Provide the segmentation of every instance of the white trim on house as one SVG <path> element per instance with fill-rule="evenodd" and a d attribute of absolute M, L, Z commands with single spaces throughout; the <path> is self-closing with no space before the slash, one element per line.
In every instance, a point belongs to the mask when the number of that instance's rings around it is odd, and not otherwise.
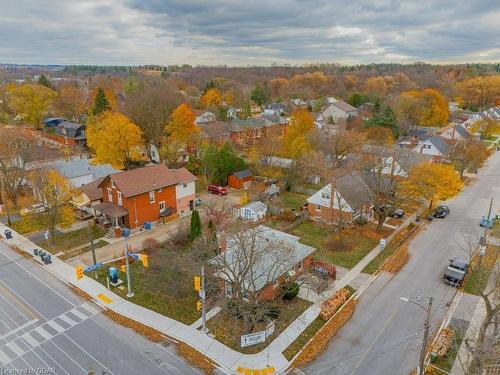
<path fill-rule="evenodd" d="M 331 184 L 328 184 L 308 198 L 307 199 L 307 203 L 316 205 L 316 211 L 321 211 L 321 209 L 318 210 L 318 206 L 327 207 L 331 207 L 331 203 L 330 199 L 331 195 Z M 341 196 L 334 192 L 333 203 L 333 208 L 338 210 L 340 209 L 344 212 L 348 212 L 352 213 L 354 211 L 351 207 Z"/>

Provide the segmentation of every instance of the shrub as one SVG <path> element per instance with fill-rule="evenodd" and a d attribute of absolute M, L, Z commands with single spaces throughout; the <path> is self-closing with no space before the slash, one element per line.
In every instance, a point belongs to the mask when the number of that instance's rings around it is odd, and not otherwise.
<path fill-rule="evenodd" d="M 344 288 L 338 291 L 329 299 L 322 303 L 321 308 L 320 315 L 322 319 L 327 320 L 332 317 L 347 300 L 351 294 L 349 290 Z"/>
<path fill-rule="evenodd" d="M 365 217 L 359 217 L 354 220 L 354 224 L 358 226 L 363 226 L 368 224 L 368 219 Z"/>
<path fill-rule="evenodd" d="M 145 238 L 142 243 L 142 247 L 144 251 L 149 253 L 156 252 L 160 247 L 160 242 L 157 240 L 153 238 Z"/>
<path fill-rule="evenodd" d="M 282 290 L 282 298 L 289 301 L 294 299 L 298 294 L 300 286 L 295 282 L 294 282 L 284 286 Z"/>

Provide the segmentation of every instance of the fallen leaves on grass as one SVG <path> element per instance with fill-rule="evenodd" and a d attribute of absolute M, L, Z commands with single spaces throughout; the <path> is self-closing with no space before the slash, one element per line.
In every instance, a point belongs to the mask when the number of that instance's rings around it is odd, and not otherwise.
<path fill-rule="evenodd" d="M 204 355 L 190 346 L 180 341 L 176 346 L 178 354 L 182 355 L 188 362 L 197 367 L 203 370 L 205 374 L 209 375 L 213 374 L 215 367 L 211 361 Z"/>
<path fill-rule="evenodd" d="M 347 289 L 343 288 L 338 291 L 331 297 L 327 300 L 322 303 L 321 308 L 320 315 L 322 319 L 327 320 L 332 317 L 347 300 L 349 298 L 350 294 Z"/>
<path fill-rule="evenodd" d="M 315 360 L 327 347 L 332 337 L 339 331 L 352 315 L 354 311 L 356 303 L 356 300 L 353 298 L 344 304 L 343 308 L 338 311 L 316 334 L 306 345 L 304 348 L 293 362 L 293 367 L 300 367 Z"/>
<path fill-rule="evenodd" d="M 399 272 L 408 261 L 409 258 L 408 245 L 406 244 L 399 249 L 382 265 L 381 270 L 386 272 L 395 273 Z"/>

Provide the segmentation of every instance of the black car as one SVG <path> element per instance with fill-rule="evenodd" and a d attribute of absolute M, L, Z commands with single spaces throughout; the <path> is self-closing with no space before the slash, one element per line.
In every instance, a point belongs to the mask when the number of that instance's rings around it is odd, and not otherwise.
<path fill-rule="evenodd" d="M 460 258 L 452 258 L 443 276 L 443 281 L 453 286 L 459 286 L 463 283 L 467 271 L 470 264 L 465 260 Z"/>
<path fill-rule="evenodd" d="M 450 213 L 450 209 L 449 207 L 444 205 L 441 205 L 437 207 L 433 214 L 435 218 L 444 218 Z"/>

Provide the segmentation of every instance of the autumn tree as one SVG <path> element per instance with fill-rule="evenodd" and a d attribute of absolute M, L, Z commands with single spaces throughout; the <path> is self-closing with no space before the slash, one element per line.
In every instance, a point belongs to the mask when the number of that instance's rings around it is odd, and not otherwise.
<path fill-rule="evenodd" d="M 471 132 L 479 132 L 483 138 L 487 138 L 486 139 L 498 134 L 500 135 L 500 120 L 495 120 L 491 118 L 481 118 L 473 123 L 471 127 Z"/>
<path fill-rule="evenodd" d="M 270 90 L 271 98 L 277 100 L 282 99 L 285 97 L 287 88 L 288 86 L 288 80 L 284 78 L 280 77 L 277 77 L 277 78 L 270 80 Z"/>
<path fill-rule="evenodd" d="M 57 93 L 54 91 L 42 85 L 36 84 L 23 84 L 23 85 L 11 87 L 9 91 L 10 93 L 10 105 L 16 113 L 22 117 L 26 122 L 36 126 L 39 130 L 41 126 L 43 118 L 46 116 L 48 108 L 52 100 L 56 97 Z"/>
<path fill-rule="evenodd" d="M 429 201 L 429 209 L 432 209 L 434 202 L 448 199 L 459 193 L 463 186 L 463 183 L 453 166 L 437 163 L 419 165 L 411 169 L 407 177 L 400 184 L 402 189 L 406 195 L 415 199 L 423 199 Z"/>
<path fill-rule="evenodd" d="M 473 172 L 478 170 L 482 165 L 491 153 L 482 141 L 475 140 L 475 139 L 470 138 L 466 140 L 462 140 L 455 144 L 450 152 L 449 159 L 453 164 L 455 168 L 460 175 L 462 179 L 465 171 Z"/>
<path fill-rule="evenodd" d="M 314 127 L 314 121 L 310 112 L 305 109 L 298 109 L 292 113 L 290 121 L 283 138 L 283 153 L 288 157 L 295 159 L 310 151 L 311 147 L 306 137 L 307 137 L 308 133 L 312 131 Z"/>
<path fill-rule="evenodd" d="M 28 162 L 31 151 L 31 147 L 30 140 L 22 133 L 14 129 L 0 128 L 0 184 L 13 204 L 14 208 L 18 208 L 18 199 L 21 189 L 27 178 L 29 173 L 26 163 Z"/>
<path fill-rule="evenodd" d="M 52 107 L 54 111 L 60 116 L 64 118 L 78 123 L 83 121 L 87 111 L 86 99 L 82 89 L 75 83 L 65 83 L 58 87 L 58 96 L 53 100 Z"/>
<path fill-rule="evenodd" d="M 32 213 L 33 217 L 32 219 L 37 221 L 41 226 L 47 228 L 49 232 L 49 237 L 51 245 L 55 245 L 56 228 L 57 224 L 63 228 L 68 228 L 75 222 L 75 213 L 71 206 L 71 202 L 75 193 L 70 182 L 54 170 L 42 170 L 33 173 L 30 179 L 33 187 L 35 196 L 39 203 L 43 206 L 44 210 Z"/>
<path fill-rule="evenodd" d="M 375 126 L 384 127 L 390 129 L 394 137 L 398 137 L 399 133 L 399 129 L 397 117 L 393 110 L 392 110 L 390 106 L 386 106 L 384 109 L 378 108 L 380 109 L 374 111 L 373 116 L 368 122 L 368 126 Z"/>
<path fill-rule="evenodd" d="M 364 90 L 365 93 L 372 97 L 384 98 L 388 91 L 388 87 L 386 81 L 383 77 L 370 77 L 365 81 L 363 86 Z"/>
<path fill-rule="evenodd" d="M 181 142 L 183 145 L 188 146 L 193 144 L 200 130 L 195 123 L 195 116 L 191 108 L 188 104 L 185 103 L 180 105 L 174 110 L 168 123 L 165 129 L 169 138 Z"/>
<path fill-rule="evenodd" d="M 200 99 L 200 106 L 204 108 L 212 108 L 220 106 L 222 103 L 222 98 L 220 93 L 218 89 L 214 88 L 212 88 L 205 92 L 201 98 Z"/>
<path fill-rule="evenodd" d="M 87 145 L 94 150 L 96 155 L 96 162 L 104 164 L 109 163 L 120 169 L 128 167 L 132 162 L 140 159 L 139 151 L 143 144 L 142 137 L 142 133 L 138 126 L 133 123 L 124 115 L 120 113 L 107 111 L 93 119 L 89 124 L 87 128 Z"/>
<path fill-rule="evenodd" d="M 182 103 L 183 99 L 182 95 L 173 87 L 163 80 L 158 82 L 140 82 L 140 87 L 134 90 L 127 95 L 123 106 L 123 111 L 134 123 L 138 125 L 143 132 L 146 143 L 154 145 L 158 150 L 164 145 L 163 140 L 165 133 L 165 125 L 168 121 L 170 115 L 173 110 Z"/>
<path fill-rule="evenodd" d="M 436 90 L 428 88 L 421 91 L 408 91 L 401 94 L 403 96 L 407 96 L 413 98 L 414 100 L 406 98 L 403 99 L 399 109 L 400 113 L 404 113 L 408 117 L 413 118 L 408 115 L 408 111 L 414 111 L 417 115 L 418 125 L 425 126 L 443 126 L 447 124 L 449 114 L 448 103 L 444 96 Z"/>
<path fill-rule="evenodd" d="M 94 104 L 92 110 L 93 115 L 98 115 L 102 113 L 111 109 L 111 106 L 109 101 L 105 93 L 103 88 L 99 87 L 95 96 L 94 100 Z"/>
<path fill-rule="evenodd" d="M 475 110 L 481 110 L 499 104 L 497 102 L 500 98 L 500 75 L 494 75 L 490 76 L 480 76 L 464 80 L 456 85 L 456 89 L 458 94 L 462 99 L 465 107 Z"/>
<path fill-rule="evenodd" d="M 320 144 L 319 146 L 321 150 L 332 162 L 332 168 L 335 169 L 339 168 L 346 159 L 348 155 L 356 151 L 362 143 L 364 138 L 362 134 L 354 131 L 350 131 L 340 128 L 334 132 L 320 135 Z"/>

